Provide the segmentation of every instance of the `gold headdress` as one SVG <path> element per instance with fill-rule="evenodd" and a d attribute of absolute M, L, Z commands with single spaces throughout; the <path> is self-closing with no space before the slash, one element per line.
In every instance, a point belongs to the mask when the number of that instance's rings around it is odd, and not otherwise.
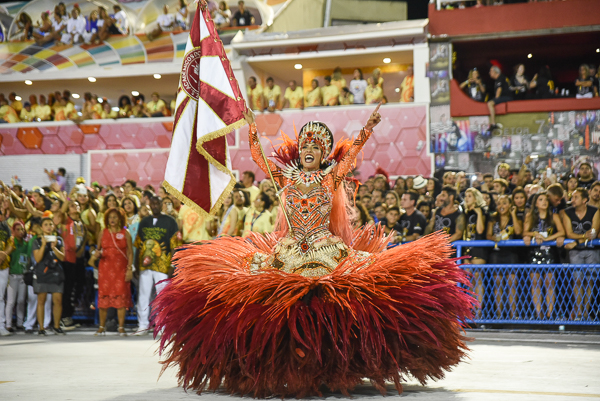
<path fill-rule="evenodd" d="M 324 123 L 317 121 L 311 121 L 303 126 L 298 137 L 298 143 L 299 151 L 305 142 L 314 142 L 322 149 L 322 158 L 325 159 L 332 151 L 334 139 L 331 131 Z"/>

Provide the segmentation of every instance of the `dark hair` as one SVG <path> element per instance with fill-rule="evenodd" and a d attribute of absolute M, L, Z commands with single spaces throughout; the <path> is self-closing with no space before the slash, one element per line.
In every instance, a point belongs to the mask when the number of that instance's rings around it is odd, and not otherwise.
<path fill-rule="evenodd" d="M 142 196 L 143 197 L 148 197 L 149 200 L 154 194 L 154 192 L 149 190 L 144 190 Z"/>
<path fill-rule="evenodd" d="M 564 190 L 562 186 L 560 184 L 556 183 L 555 184 L 551 184 L 546 190 L 547 193 L 555 196 L 562 197 L 564 196 Z"/>
<path fill-rule="evenodd" d="M 248 78 L 255 81 L 253 82 L 257 82 L 256 77 L 252 76 L 251 76 Z"/>
<path fill-rule="evenodd" d="M 363 80 L 363 74 L 361 69 L 359 68 L 354 69 L 357 70 L 359 72 L 360 80 Z"/>
<path fill-rule="evenodd" d="M 273 81 L 275 80 L 271 77 L 268 77 L 266 80 L 266 82 Z"/>
<path fill-rule="evenodd" d="M 107 203 L 108 205 L 108 199 L 112 197 L 114 198 L 118 208 L 120 206 L 119 201 L 116 196 L 116 195 L 112 193 L 105 195 L 103 202 L 103 211 L 109 210 L 108 209 Z"/>
<path fill-rule="evenodd" d="M 584 188 L 578 187 L 572 193 L 579 192 L 582 197 L 583 198 L 589 201 L 589 194 L 588 190 Z"/>
<path fill-rule="evenodd" d="M 316 78 L 312 80 L 311 83 L 314 82 L 316 82 L 318 88 L 319 84 L 318 78 L 317 80 Z"/>
<path fill-rule="evenodd" d="M 457 192 L 455 188 L 449 185 L 445 185 L 447 186 L 443 186 L 441 191 L 446 192 L 449 196 L 453 196 L 453 199 L 456 200 L 457 198 Z"/>
<path fill-rule="evenodd" d="M 371 195 L 373 195 L 373 193 L 377 191 L 378 192 L 380 192 L 382 197 L 384 197 L 384 191 L 379 189 L 373 189 L 373 192 L 372 190 Z"/>
<path fill-rule="evenodd" d="M 328 75 L 324 77 L 324 80 L 327 81 L 331 81 L 331 76 Z"/>
<path fill-rule="evenodd" d="M 541 191 L 534 195 L 531 206 L 531 212 L 530 210 L 531 218 L 531 225 L 530 230 L 533 231 L 538 224 L 540 220 L 539 211 L 537 205 L 537 201 L 540 196 L 546 196 L 547 199 L 549 194 L 545 191 Z M 545 220 L 544 220 L 547 226 L 554 226 L 552 207 L 548 207 Z"/>
<path fill-rule="evenodd" d="M 130 195 L 126 195 L 128 196 L 123 197 L 121 202 L 121 206 L 124 210 L 124 204 L 126 200 L 130 200 L 133 204 L 134 208 L 134 214 L 137 214 L 138 212 L 138 208 L 137 203 L 134 198 Z"/>
<path fill-rule="evenodd" d="M 33 217 L 29 220 L 30 224 L 30 228 L 34 226 L 34 225 L 38 225 L 41 226 L 42 222 L 42 221 L 41 217 Z"/>
<path fill-rule="evenodd" d="M 255 176 L 254 172 L 247 170 L 249 171 L 244 171 L 242 175 L 247 175 L 252 178 L 253 181 L 255 181 Z"/>
<path fill-rule="evenodd" d="M 411 189 L 407 191 L 402 195 L 408 195 L 410 196 L 410 200 L 414 201 L 416 205 L 420 196 L 418 192 L 412 189 Z"/>
<path fill-rule="evenodd" d="M 58 170 L 58 172 L 62 174 L 64 177 L 66 174 L 66 169 L 62 167 L 61 166 Z"/>
<path fill-rule="evenodd" d="M 395 206 L 388 208 L 387 211 L 388 212 L 394 211 L 400 213 L 400 209 L 396 206 Z"/>
<path fill-rule="evenodd" d="M 244 207 L 249 207 L 251 202 L 250 201 L 250 194 L 247 190 L 241 189 L 240 190 L 244 198 Z"/>
<path fill-rule="evenodd" d="M 131 101 L 128 95 L 123 95 L 119 98 L 118 102 L 118 106 L 121 107 L 123 104 L 124 99 L 126 104 L 127 105 L 131 105 Z"/>
<path fill-rule="evenodd" d="M 514 201 L 514 196 L 519 193 L 523 194 L 526 200 L 527 200 L 527 195 L 525 191 L 522 187 L 517 187 L 512 191 L 513 203 Z"/>
<path fill-rule="evenodd" d="M 489 173 L 485 173 L 487 174 L 484 174 L 482 178 L 484 179 L 487 178 L 492 178 L 492 179 L 494 178 L 493 174 Z"/>
<path fill-rule="evenodd" d="M 133 180 L 130 179 L 124 182 L 123 186 L 128 183 L 135 189 L 136 187 L 137 189 L 137 182 Z"/>
<path fill-rule="evenodd" d="M 358 210 L 361 222 L 361 227 L 365 225 L 369 220 L 370 216 L 367 209 L 366 208 L 361 202 L 356 202 L 355 206 Z"/>
<path fill-rule="evenodd" d="M 260 198 L 260 200 L 264 202 L 264 209 L 267 210 L 271 207 L 272 203 L 271 199 L 270 199 L 269 195 L 264 192 L 262 192 L 256 197 Z"/>
<path fill-rule="evenodd" d="M 387 211 L 388 209 L 387 204 L 380 202 L 376 202 L 373 208 L 374 209 L 378 207 L 382 207 Z"/>
<path fill-rule="evenodd" d="M 111 213 L 116 213 L 119 219 L 119 223 L 120 227 L 125 227 L 127 221 L 124 213 L 122 209 L 118 208 L 109 208 L 104 214 L 104 224 L 106 229 L 108 229 L 109 228 L 108 219 Z"/>
<path fill-rule="evenodd" d="M 595 187 L 600 185 L 600 181 L 596 181 L 591 185 L 590 190 L 594 188 Z"/>

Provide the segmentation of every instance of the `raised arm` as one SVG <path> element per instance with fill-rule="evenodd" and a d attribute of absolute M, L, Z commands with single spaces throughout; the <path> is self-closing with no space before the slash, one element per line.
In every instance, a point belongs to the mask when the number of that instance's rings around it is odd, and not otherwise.
<path fill-rule="evenodd" d="M 243 114 L 250 125 L 249 134 L 249 142 L 252 158 L 262 171 L 269 177 L 269 169 L 274 179 L 282 189 L 285 185 L 285 178 L 281 172 L 280 168 L 273 162 L 263 157 L 260 147 L 260 139 L 258 135 L 257 127 L 254 121 L 254 114 L 249 110 Z"/>
<path fill-rule="evenodd" d="M 343 157 L 334 172 L 334 184 L 336 189 L 339 184 L 352 169 L 356 158 L 363 147 L 372 134 L 373 132 L 373 128 L 381 121 L 381 117 L 378 111 L 382 103 L 379 103 L 366 124 L 358 136 L 353 142 L 350 148 Z"/>

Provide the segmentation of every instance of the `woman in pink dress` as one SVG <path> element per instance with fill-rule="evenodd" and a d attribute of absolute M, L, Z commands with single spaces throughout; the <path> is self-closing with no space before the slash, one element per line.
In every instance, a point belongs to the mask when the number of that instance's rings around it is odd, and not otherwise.
<path fill-rule="evenodd" d="M 126 336 L 124 327 L 126 308 L 131 306 L 130 281 L 132 277 L 133 254 L 131 236 L 125 227 L 126 219 L 122 211 L 116 208 L 110 208 L 105 214 L 105 227 L 99 240 L 97 251 L 101 257 L 98 268 L 98 303 L 100 322 L 99 328 L 95 335 L 104 335 L 108 308 L 113 307 L 117 309 L 119 326 L 118 331 L 120 336 Z"/>

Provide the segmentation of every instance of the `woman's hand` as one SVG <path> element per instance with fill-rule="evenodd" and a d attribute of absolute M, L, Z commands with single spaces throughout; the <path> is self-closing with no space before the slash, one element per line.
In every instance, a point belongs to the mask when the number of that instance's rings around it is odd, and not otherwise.
<path fill-rule="evenodd" d="M 540 233 L 536 233 L 535 238 L 537 244 L 539 244 L 543 243 L 545 239 L 544 238 Z"/>
<path fill-rule="evenodd" d="M 526 246 L 530 246 L 531 244 L 531 237 L 529 236 L 525 236 L 524 235 L 523 240 Z"/>
<path fill-rule="evenodd" d="M 249 123 L 247 124 L 252 125 L 255 121 L 255 116 L 252 110 L 247 107 L 246 106 L 246 110 L 243 113 L 245 120 Z"/>
<path fill-rule="evenodd" d="M 381 120 L 381 117 L 378 111 L 382 103 L 381 101 L 377 106 L 373 113 L 371 115 L 365 126 L 365 129 L 371 131 L 377 125 L 378 125 Z"/>
<path fill-rule="evenodd" d="M 125 278 L 125 282 L 129 282 L 131 281 L 133 277 L 133 273 L 131 268 L 128 268 L 126 272 Z"/>

